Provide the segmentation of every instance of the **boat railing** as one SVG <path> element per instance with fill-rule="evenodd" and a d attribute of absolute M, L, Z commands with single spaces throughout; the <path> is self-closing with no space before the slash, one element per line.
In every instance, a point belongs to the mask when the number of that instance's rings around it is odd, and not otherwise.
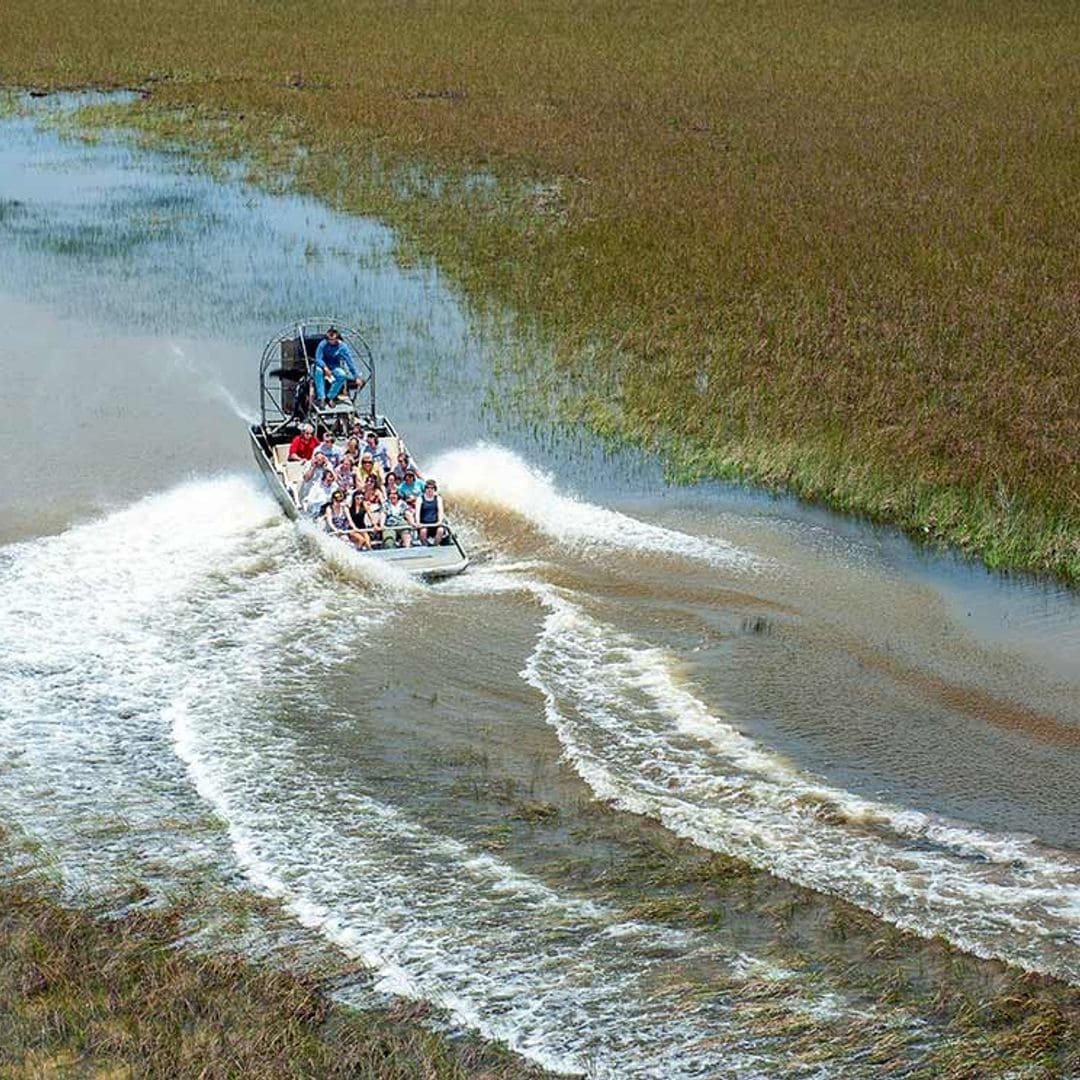
<path fill-rule="evenodd" d="M 326 529 L 329 535 L 346 537 L 356 533 L 372 534 L 390 532 L 397 534 L 405 531 L 414 532 L 420 529 L 427 529 L 432 530 L 443 529 L 445 540 L 450 542 L 457 543 L 456 535 L 447 523 L 443 522 L 442 524 L 418 524 L 384 525 L 380 527 L 370 526 L 361 528 L 337 529 Z"/>

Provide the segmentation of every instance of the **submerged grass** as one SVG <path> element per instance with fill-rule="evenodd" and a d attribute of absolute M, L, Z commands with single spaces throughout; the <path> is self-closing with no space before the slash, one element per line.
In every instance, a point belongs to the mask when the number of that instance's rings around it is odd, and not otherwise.
<path fill-rule="evenodd" d="M 463 1080 L 467 1077 L 519 1080 L 547 1075 L 508 1052 L 473 1037 L 451 1039 L 423 1028 L 413 1005 L 381 1012 L 353 1010 L 332 1002 L 326 984 L 309 976 L 254 963 L 230 952 L 197 952 L 182 945 L 190 930 L 190 904 L 144 909 L 132 906 L 119 917 L 61 906 L 40 884 L 0 881 L 0 1077 L 5 1080 L 49 1076 L 172 1077 L 345 1077 L 378 1080 Z"/>
<path fill-rule="evenodd" d="M 418 252 L 435 256 L 477 303 L 523 312 L 556 348 L 555 380 L 577 416 L 619 439 L 634 438 L 668 453 L 676 476 L 750 476 L 965 547 L 996 566 L 1022 567 L 1080 579 L 1080 368 L 1080 296 L 1075 279 L 1080 201 L 1074 140 L 1080 113 L 1080 9 L 1063 1 L 881 4 L 872 0 L 642 4 L 383 4 L 367 0 L 217 4 L 202 0 L 110 0 L 94 5 L 9 0 L 0 64 L 7 86 L 140 86 L 153 98 L 134 107 L 137 122 L 157 137 L 210 138 L 218 160 L 248 158 L 256 181 L 294 184 L 350 210 L 382 215 L 403 229 Z"/>
<path fill-rule="evenodd" d="M 851 904 L 784 881 L 728 855 L 709 852 L 671 834 L 663 826 L 590 799 L 559 801 L 557 781 L 540 779 L 527 804 L 517 802 L 515 779 L 493 772 L 489 761 L 458 753 L 455 792 L 488 808 L 491 824 L 478 830 L 474 841 L 535 873 L 557 891 L 602 901 L 623 917 L 714 936 L 752 964 L 748 972 L 735 965 L 672 962 L 657 978 L 656 988 L 677 1008 L 720 999 L 742 1019 L 735 1028 L 709 1036 L 714 1043 L 744 1037 L 780 1042 L 792 1074 L 815 1075 L 845 1054 L 867 1066 L 868 1074 L 918 1080 L 1011 1078 L 1070 1078 L 1080 1075 L 1080 989 L 1000 963 L 972 957 L 940 938 L 928 940 L 896 927 Z M 834 1008 L 837 994 L 850 1004 L 849 1012 Z M 551 808 L 546 813 L 530 814 L 530 807 Z"/>

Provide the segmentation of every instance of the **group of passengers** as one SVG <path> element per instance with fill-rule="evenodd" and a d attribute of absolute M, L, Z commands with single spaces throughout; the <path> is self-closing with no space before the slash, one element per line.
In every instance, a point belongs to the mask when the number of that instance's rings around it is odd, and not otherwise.
<path fill-rule="evenodd" d="M 447 535 L 442 501 L 435 479 L 424 478 L 402 447 L 393 463 L 375 431 L 365 432 L 360 422 L 355 423 L 343 449 L 337 447 L 329 430 L 318 438 L 312 425 L 306 422 L 289 446 L 289 461 L 308 461 L 298 494 L 302 509 L 313 518 L 321 518 L 327 531 L 347 541 L 362 551 L 374 547 L 410 547 L 414 544 L 439 545 Z"/>

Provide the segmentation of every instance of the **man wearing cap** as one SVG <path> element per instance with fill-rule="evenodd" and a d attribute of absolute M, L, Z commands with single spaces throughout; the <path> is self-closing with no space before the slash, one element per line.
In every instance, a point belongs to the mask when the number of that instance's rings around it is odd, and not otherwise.
<path fill-rule="evenodd" d="M 320 407 L 326 404 L 327 396 L 332 403 L 340 398 L 345 401 L 349 400 L 343 391 L 349 378 L 358 382 L 359 386 L 363 386 L 356 364 L 348 345 L 342 340 L 339 331 L 331 326 L 322 341 L 318 345 L 312 367 L 317 403 Z M 328 378 L 333 379 L 328 395 L 326 389 L 326 382 Z"/>
<path fill-rule="evenodd" d="M 403 498 L 408 499 L 422 497 L 424 490 L 424 482 L 417 478 L 415 468 L 410 465 L 406 468 L 404 478 L 398 487 L 398 491 Z"/>
<path fill-rule="evenodd" d="M 316 448 L 319 444 L 319 440 L 315 436 L 313 426 L 309 423 L 304 423 L 301 427 L 300 433 L 292 439 L 289 448 L 288 457 L 289 461 L 310 460 Z"/>

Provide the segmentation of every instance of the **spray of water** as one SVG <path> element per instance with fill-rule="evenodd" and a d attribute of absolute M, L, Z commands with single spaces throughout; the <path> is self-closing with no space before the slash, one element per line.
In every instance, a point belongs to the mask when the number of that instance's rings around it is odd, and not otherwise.
<path fill-rule="evenodd" d="M 189 357 L 177 343 L 171 343 L 167 354 L 175 365 L 194 380 L 199 389 L 210 399 L 225 404 L 233 414 L 247 425 L 254 423 L 257 418 L 255 412 L 241 404 L 234 395 L 221 381 L 219 376 L 205 363 L 195 358 Z"/>
<path fill-rule="evenodd" d="M 483 443 L 446 453 L 431 465 L 430 474 L 436 476 L 448 499 L 466 501 L 516 515 L 547 536 L 583 551 L 619 549 L 638 553 L 684 557 L 701 561 L 732 571 L 757 570 L 764 564 L 758 558 L 720 539 L 698 537 L 649 523 L 583 500 L 564 490 L 550 474 L 538 469 L 503 447 Z"/>

